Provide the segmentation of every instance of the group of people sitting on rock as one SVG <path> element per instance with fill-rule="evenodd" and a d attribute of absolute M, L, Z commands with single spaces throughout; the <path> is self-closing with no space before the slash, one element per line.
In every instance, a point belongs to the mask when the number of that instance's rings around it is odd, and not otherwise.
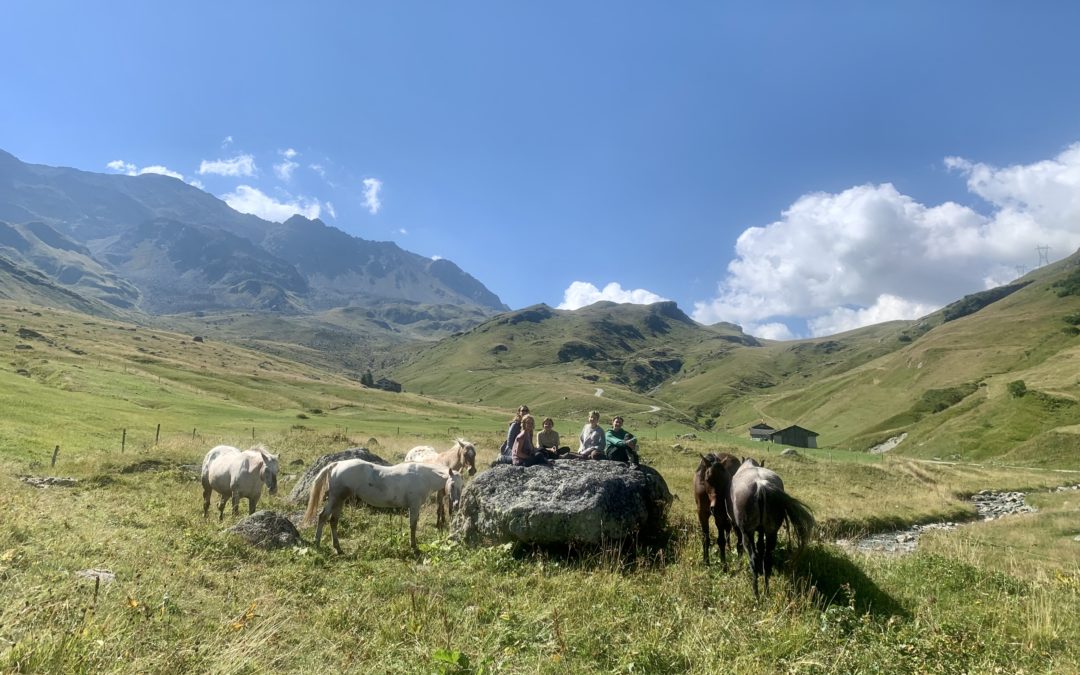
<path fill-rule="evenodd" d="M 509 426 L 506 440 L 500 449 L 500 456 L 493 464 L 505 463 L 517 466 L 528 466 L 564 459 L 581 460 L 598 459 L 628 462 L 635 470 L 639 465 L 636 437 L 622 426 L 624 419 L 620 416 L 615 416 L 612 421 L 612 428 L 606 431 L 599 425 L 600 413 L 593 409 L 579 436 L 579 448 L 575 453 L 570 447 L 560 445 L 560 435 L 554 428 L 554 423 L 551 417 L 545 418 L 534 443 L 535 418 L 530 414 L 528 406 L 521 405 Z"/>

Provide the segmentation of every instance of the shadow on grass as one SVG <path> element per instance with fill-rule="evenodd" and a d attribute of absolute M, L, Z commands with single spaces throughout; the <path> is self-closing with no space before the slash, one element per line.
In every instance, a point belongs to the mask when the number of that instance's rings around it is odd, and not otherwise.
<path fill-rule="evenodd" d="M 786 569 L 795 587 L 813 591 L 822 606 L 837 605 L 851 606 L 861 613 L 867 613 L 879 618 L 887 618 L 894 615 L 910 619 L 910 613 L 898 602 L 882 590 L 846 555 L 829 547 L 811 546 L 786 564 Z"/>
<path fill-rule="evenodd" d="M 554 560 L 576 567 L 593 569 L 597 568 L 616 569 L 624 573 L 645 569 L 662 569 L 679 561 L 679 548 L 684 545 L 685 533 L 674 527 L 668 527 L 647 538 L 637 536 L 595 544 L 569 543 L 549 545 L 529 544 L 515 544 L 512 549 L 513 556 L 519 560 L 535 558 Z"/>

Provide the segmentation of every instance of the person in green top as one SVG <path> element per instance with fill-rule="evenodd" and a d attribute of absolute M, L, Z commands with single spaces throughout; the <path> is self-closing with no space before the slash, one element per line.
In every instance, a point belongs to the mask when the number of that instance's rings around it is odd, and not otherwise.
<path fill-rule="evenodd" d="M 629 462 L 632 468 L 637 468 L 639 463 L 639 457 L 636 450 L 637 446 L 637 441 L 633 434 L 622 427 L 624 419 L 620 416 L 615 416 L 612 421 L 612 428 L 606 432 L 606 447 L 605 454 L 609 460 Z"/>

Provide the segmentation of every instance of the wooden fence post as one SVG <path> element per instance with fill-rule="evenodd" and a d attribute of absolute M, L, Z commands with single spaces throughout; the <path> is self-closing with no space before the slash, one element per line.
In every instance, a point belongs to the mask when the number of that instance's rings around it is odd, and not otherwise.
<path fill-rule="evenodd" d="M 192 438 L 194 440 L 196 436 L 196 428 L 193 427 Z"/>
<path fill-rule="evenodd" d="M 252 428 L 252 439 L 254 442 L 256 435 L 256 431 L 254 425 Z"/>
<path fill-rule="evenodd" d="M 157 445 L 159 441 L 160 435 L 160 430 L 161 426 L 159 422 L 157 425 L 155 436 L 155 445 Z"/>
<path fill-rule="evenodd" d="M 56 444 L 52 457 L 51 466 L 55 467 L 59 451 L 60 451 L 60 446 Z"/>
<path fill-rule="evenodd" d="M 122 431 L 122 437 L 121 450 L 122 454 L 125 450 L 126 442 L 126 429 L 125 427 Z"/>

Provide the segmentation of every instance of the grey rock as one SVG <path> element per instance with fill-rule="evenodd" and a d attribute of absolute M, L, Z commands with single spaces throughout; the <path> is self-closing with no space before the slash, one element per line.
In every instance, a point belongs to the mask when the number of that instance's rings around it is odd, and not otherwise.
<path fill-rule="evenodd" d="M 19 476 L 23 482 L 38 488 L 59 487 L 73 487 L 78 484 L 78 480 L 74 478 L 64 477 L 45 477 Z"/>
<path fill-rule="evenodd" d="M 390 463 L 364 448 L 351 448 L 343 451 L 322 456 L 313 462 L 299 478 L 286 499 L 288 504 L 306 504 L 310 494 L 310 488 L 320 471 L 330 463 L 350 459 L 360 459 L 387 467 Z"/>
<path fill-rule="evenodd" d="M 673 498 L 662 476 L 651 467 L 632 468 L 622 462 L 558 460 L 548 465 L 525 467 L 499 465 L 481 474 L 469 484 L 463 494 L 461 506 L 452 523 L 452 536 L 469 545 L 516 543 L 549 545 L 568 544 L 599 544 L 637 535 L 645 540 L 660 535 L 666 527 L 666 517 Z"/>
<path fill-rule="evenodd" d="M 261 510 L 241 520 L 227 531 L 238 535 L 254 546 L 266 549 L 289 547 L 300 544 L 302 540 L 298 531 L 291 521 L 285 516 L 273 511 Z"/>
<path fill-rule="evenodd" d="M 782 457 L 783 456 L 796 457 L 800 455 L 795 449 L 791 448 L 787 448 L 781 452 Z"/>

